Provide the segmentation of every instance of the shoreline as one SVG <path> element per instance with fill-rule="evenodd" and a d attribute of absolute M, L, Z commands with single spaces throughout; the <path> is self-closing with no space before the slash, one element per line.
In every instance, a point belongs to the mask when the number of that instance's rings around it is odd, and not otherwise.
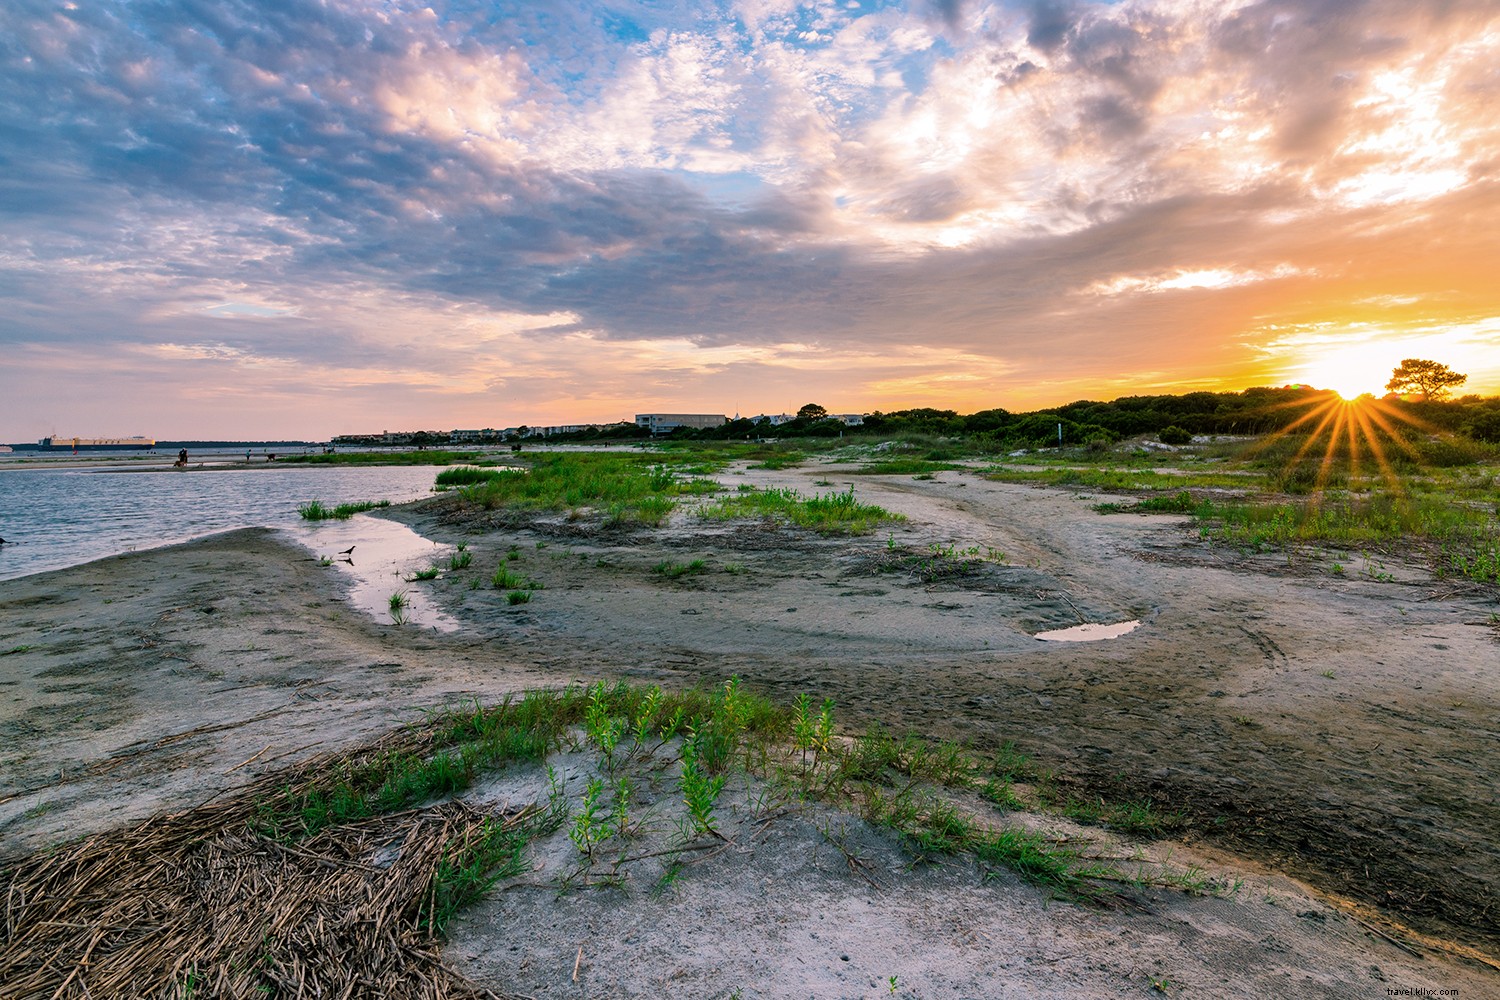
<path fill-rule="evenodd" d="M 1452 724 L 1494 706 L 1493 684 L 1478 667 L 1494 652 L 1476 603 L 1420 606 L 1420 586 L 1341 580 L 1336 589 L 1243 566 L 1223 568 L 1174 540 L 1171 518 L 1095 520 L 1068 494 L 989 484 L 947 472 L 932 483 L 860 481 L 861 495 L 914 518 L 891 534 L 900 544 L 987 539 L 1013 555 L 980 576 L 931 585 L 872 573 L 857 560 L 884 540 L 824 540 L 742 524 L 720 532 L 685 523 L 659 533 L 616 538 L 561 521 L 514 527 L 454 519 L 431 499 L 387 512 L 435 541 L 467 543 L 476 566 L 421 586 L 464 627 L 452 636 L 382 625 L 350 608 L 346 582 L 268 529 L 246 529 L 6 581 L 0 599 L 6 702 L 0 713 L 0 854 L 194 805 L 307 756 L 367 740 L 436 706 L 613 676 L 677 686 L 717 683 L 732 673 L 781 701 L 803 690 L 834 696 L 846 725 L 874 721 L 985 745 L 1010 738 L 1075 774 L 1136 773 L 1165 800 L 1174 784 L 1203 792 L 1208 809 L 1251 805 L 1256 789 L 1224 784 L 1224 770 L 1317 782 L 1303 793 L 1340 796 L 1328 820 L 1382 829 L 1364 810 L 1383 800 L 1395 837 L 1409 786 L 1386 757 L 1426 756 L 1425 787 L 1452 795 L 1449 776 L 1474 780 L 1472 730 Z M 1046 908 L 1034 889 L 1008 886 L 1002 911 L 1028 931 L 1015 981 L 1083 997 L 1113 995 L 1135 948 L 1184 966 L 1172 979 L 1210 996 L 1225 983 L 1251 984 L 1219 946 L 1236 937 L 1273 935 L 1292 957 L 1258 947 L 1235 957 L 1320 986 L 1310 995 L 1363 996 L 1383 985 L 1367 973 L 1376 964 L 1390 983 L 1494 988 L 1495 968 L 1429 952 L 1425 963 L 1360 928 L 1380 915 L 1329 885 L 1313 895 L 1273 867 L 1275 844 L 1253 863 L 1229 853 L 1266 821 L 1257 820 L 1242 835 L 1193 836 L 1174 845 L 1179 854 L 1262 887 L 1225 901 L 1151 891 L 1150 914 Z M 1373 710 L 1376 721 L 1426 710 L 1427 695 L 1389 684 L 1433 637 L 1447 647 L 1443 674 L 1429 679 L 1455 742 L 1374 749 L 1355 727 Z M 777 919 L 753 889 L 761 854 L 749 846 L 742 877 L 706 868 L 698 888 L 726 908 L 748 907 L 758 931 L 719 947 L 721 969 L 742 968 L 768 997 L 775 972 L 747 949 L 763 946 Z M 971 876 L 915 872 L 897 879 L 934 916 L 953 900 L 988 934 L 999 933 Z M 1100 643 L 1048 644 L 1029 638 L 1041 625 L 1070 624 L 1068 602 L 1094 616 L 1140 611 L 1146 623 L 1133 635 Z M 560 922 L 559 940 L 591 921 L 635 920 L 658 903 L 585 894 L 525 912 Z M 518 545 L 514 566 L 545 584 L 530 604 L 512 606 L 466 581 L 500 563 Z M 869 885 L 821 866 L 816 880 L 827 907 L 864 914 Z M 451 950 L 468 971 L 499 976 L 480 929 L 457 936 Z M 659 559 L 704 559 L 713 572 L 673 583 L 649 572 Z M 746 473 L 747 483 L 796 485 L 838 469 Z M 1045 966 L 1043 951 L 1088 951 L 1102 934 L 1097 961 Z M 1335 657 L 1342 673 L 1365 657 L 1371 669 L 1334 686 L 1319 671 Z M 808 826 L 776 849 L 818 853 L 822 835 Z M 920 932 L 883 908 L 868 934 Z M 484 902 L 464 924 L 499 918 L 515 893 Z M 1396 634 L 1365 631 L 1398 604 L 1407 610 Z M 859 834 L 872 853 L 898 864 L 879 834 Z M 1174 694 L 1151 690 L 1150 670 L 1177 677 Z M 1365 980 L 1334 985 L 1319 964 Z M 610 945 L 591 936 L 590 959 L 603 962 Z M 1478 827 L 1451 830 L 1459 842 L 1485 836 Z M 952 953 L 979 963 L 981 942 Z M 1140 552 L 1188 560 L 1185 564 L 1138 559 Z M 1361 765 L 1346 777 L 1343 744 Z M 1299 762 L 1316 743 L 1325 759 Z M 1295 784 L 1259 794 L 1292 797 Z M 1190 731 L 1207 746 L 1183 746 Z M 1277 907 L 1304 907 L 1319 920 Z"/>

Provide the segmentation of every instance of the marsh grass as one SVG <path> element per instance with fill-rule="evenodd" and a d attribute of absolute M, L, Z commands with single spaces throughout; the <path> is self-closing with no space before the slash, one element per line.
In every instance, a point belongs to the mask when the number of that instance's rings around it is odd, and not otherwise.
<path fill-rule="evenodd" d="M 939 580 L 976 574 L 988 564 L 1005 564 L 1008 560 L 1006 554 L 987 546 L 972 545 L 961 548 L 954 544 L 931 543 L 925 550 L 897 544 L 893 536 L 888 539 L 886 546 L 862 558 L 875 573 L 904 573 L 924 583 L 931 583 Z"/>
<path fill-rule="evenodd" d="M 996 481 L 1038 484 L 1063 487 L 1077 487 L 1105 491 L 1124 492 L 1180 490 L 1188 488 L 1206 488 L 1236 490 L 1254 489 L 1261 479 L 1253 475 L 1222 473 L 1164 473 L 1148 469 L 1095 468 L 1065 468 L 1034 470 L 1011 469 L 999 465 L 985 470 L 984 477 Z"/>
<path fill-rule="evenodd" d="M 1147 469 L 1115 468 L 990 469 L 985 475 L 993 479 L 1137 494 L 1133 501 L 1104 501 L 1093 506 L 1100 513 L 1173 513 L 1193 516 L 1204 538 L 1252 552 L 1282 551 L 1291 558 L 1300 546 L 1322 546 L 1405 554 L 1425 561 L 1433 573 L 1491 584 L 1500 583 L 1500 503 L 1495 502 L 1500 447 L 1446 435 L 1415 436 L 1398 441 L 1380 432 L 1382 464 L 1368 442 L 1293 435 L 1201 445 L 1203 457 L 1225 464 L 1226 471 L 1167 474 Z"/>
<path fill-rule="evenodd" d="M 502 474 L 502 470 L 495 468 L 483 468 L 471 465 L 461 465 L 445 469 L 437 474 L 434 485 L 439 488 L 448 488 L 473 485 L 491 481 Z"/>
<path fill-rule="evenodd" d="M 696 559 L 686 563 L 676 563 L 669 560 L 660 562 L 653 567 L 653 572 L 670 580 L 680 579 L 685 576 L 702 574 L 709 571 L 703 559 Z"/>
<path fill-rule="evenodd" d="M 964 465 L 952 462 L 934 461 L 920 458 L 896 457 L 875 460 L 853 471 L 856 475 L 928 475 L 942 471 L 960 471 L 966 469 Z"/>
<path fill-rule="evenodd" d="M 1210 508 L 1206 501 L 1196 500 L 1189 490 L 1181 490 L 1167 495 L 1146 497 L 1134 503 L 1104 502 L 1093 505 L 1095 511 L 1103 514 L 1124 513 L 1165 513 L 1192 514 L 1202 509 L 1206 511 Z"/>
<path fill-rule="evenodd" d="M 1362 496 L 1344 493 L 1288 502 L 1225 502 L 1200 504 L 1192 512 L 1202 523 L 1201 532 L 1205 537 L 1253 551 L 1283 550 L 1306 544 L 1359 548 L 1370 547 L 1421 548 L 1437 575 L 1453 575 L 1485 583 L 1500 583 L 1500 527 L 1491 513 L 1442 494 L 1397 494 L 1378 492 Z"/>
<path fill-rule="evenodd" d="M 534 580 L 521 574 L 511 572 L 506 563 L 502 562 L 492 574 L 491 583 L 495 589 L 512 591 L 540 589 L 540 585 Z M 511 603 L 520 603 L 513 600 Z"/>
<path fill-rule="evenodd" d="M 742 518 L 767 518 L 812 530 L 822 534 L 866 534 L 885 523 L 904 521 L 904 517 L 874 505 L 860 503 L 855 498 L 853 489 L 805 497 L 793 489 L 743 489 L 704 506 L 698 512 L 700 517 L 710 520 L 730 520 Z"/>
<path fill-rule="evenodd" d="M 357 513 L 390 506 L 390 500 L 374 501 L 363 501 L 343 503 L 331 507 L 318 500 L 313 500 L 299 506 L 298 511 L 303 519 L 312 521 L 329 520 L 347 520 Z"/>
<path fill-rule="evenodd" d="M 680 468 L 702 465 L 678 460 L 673 464 L 659 456 L 600 453 L 573 453 L 537 456 L 529 469 L 483 470 L 486 474 L 458 491 L 464 503 L 485 510 L 508 509 L 528 511 L 593 511 L 608 524 L 661 526 L 675 509 L 678 497 L 709 494 L 721 488 L 714 481 L 679 474 Z"/>

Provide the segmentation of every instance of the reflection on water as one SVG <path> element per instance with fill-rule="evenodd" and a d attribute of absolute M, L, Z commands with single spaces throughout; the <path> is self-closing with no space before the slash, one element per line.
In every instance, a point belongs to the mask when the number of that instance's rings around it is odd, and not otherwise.
<path fill-rule="evenodd" d="M 166 545 L 225 530 L 254 526 L 283 527 L 301 523 L 297 507 L 315 498 L 330 506 L 345 502 L 387 500 L 398 503 L 429 495 L 437 471 L 434 467 L 262 466 L 251 468 L 193 471 L 131 471 L 88 469 L 8 469 L 0 473 L 0 535 L 8 543 L 0 547 L 0 580 L 76 565 L 120 553 Z"/>
<path fill-rule="evenodd" d="M 1126 634 L 1134 630 L 1141 624 L 1139 620 L 1132 620 L 1111 624 L 1088 623 L 1068 628 L 1036 633 L 1035 638 L 1048 641 L 1062 641 L 1066 642 L 1091 641 L 1115 638 Z"/>
<path fill-rule="evenodd" d="M 332 566 L 350 579 L 352 604 L 382 623 L 392 623 L 391 595 L 402 592 L 406 604 L 400 615 L 403 624 L 446 632 L 458 630 L 459 622 L 439 610 L 423 591 L 438 581 L 415 581 L 411 579 L 418 571 L 438 566 L 446 573 L 453 547 L 428 540 L 403 524 L 376 517 L 358 515 L 346 521 L 311 522 L 283 529 L 288 535 L 312 551 L 318 559 L 332 559 Z"/>

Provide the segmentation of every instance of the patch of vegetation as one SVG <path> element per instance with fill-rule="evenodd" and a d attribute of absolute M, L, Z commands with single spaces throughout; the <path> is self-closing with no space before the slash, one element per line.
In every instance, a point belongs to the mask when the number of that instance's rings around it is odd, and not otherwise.
<path fill-rule="evenodd" d="M 1169 425 L 1158 432 L 1158 439 L 1164 444 L 1175 446 L 1182 446 L 1190 443 L 1193 436 L 1191 432 L 1181 427 L 1174 425 Z"/>
<path fill-rule="evenodd" d="M 1193 514 L 1202 508 L 1206 509 L 1207 501 L 1196 501 L 1187 489 L 1165 496 L 1148 497 L 1131 504 L 1125 504 L 1114 502 L 1103 502 L 1092 506 L 1095 511 L 1106 514 L 1117 513 L 1162 513 Z"/>
<path fill-rule="evenodd" d="M 794 489 L 775 489 L 759 490 L 751 488 L 720 499 L 699 510 L 699 517 L 715 520 L 730 520 L 740 518 L 769 518 L 824 534 L 867 534 L 881 524 L 905 520 L 903 516 L 889 512 L 875 505 L 862 504 L 855 499 L 852 488 L 842 492 L 832 492 L 805 497 Z"/>
<path fill-rule="evenodd" d="M 496 569 L 491 578 L 492 585 L 497 589 L 509 591 L 516 591 L 540 589 L 540 584 L 526 576 L 511 572 L 503 561 Z M 510 603 L 520 603 L 515 600 Z"/>
<path fill-rule="evenodd" d="M 677 563 L 669 561 L 660 562 L 653 567 L 653 572 L 670 580 L 675 580 L 688 575 L 696 575 L 706 573 L 708 570 L 704 560 L 696 559 L 686 563 Z"/>
<path fill-rule="evenodd" d="M 329 520 L 346 520 L 351 518 L 357 513 L 390 506 L 389 500 L 342 503 L 331 507 L 318 500 L 313 500 L 299 506 L 298 511 L 303 519 L 312 521 Z"/>
<path fill-rule="evenodd" d="M 857 474 L 866 475 L 925 475 L 937 472 L 963 470 L 966 466 L 952 462 L 942 462 L 919 458 L 894 457 L 877 459 L 853 471 Z"/>
<path fill-rule="evenodd" d="M 974 574 L 990 563 L 1005 564 L 1008 558 L 1004 553 L 987 546 L 972 545 L 960 549 L 956 544 L 943 545 L 933 542 L 924 550 L 897 544 L 892 535 L 884 548 L 873 553 L 869 558 L 872 570 L 881 573 L 905 573 L 925 583 L 947 578 Z"/>
<path fill-rule="evenodd" d="M 669 462 L 651 455 L 600 453 L 572 453 L 536 456 L 529 469 L 484 470 L 488 474 L 459 490 L 463 503 L 487 510 L 504 509 L 543 511 L 595 512 L 610 524 L 662 525 L 675 508 L 677 497 L 708 494 L 721 489 L 715 481 L 693 477 L 683 478 L 677 470 L 690 462 Z"/>
<path fill-rule="evenodd" d="M 1291 502 L 1226 502 L 1201 504 L 1192 511 L 1202 521 L 1202 535 L 1252 551 L 1283 550 L 1302 543 L 1356 548 L 1394 545 L 1400 547 L 1420 546 L 1427 554 L 1434 571 L 1440 576 L 1450 574 L 1486 583 L 1500 583 L 1500 529 L 1491 513 L 1441 495 L 1403 495 L 1381 492 L 1363 496 L 1341 494 Z"/>
<path fill-rule="evenodd" d="M 1091 490 L 1123 492 L 1177 491 L 1187 488 L 1208 488 L 1246 490 L 1258 485 L 1256 478 L 1224 473 L 1194 473 L 1172 474 L 1143 469 L 1095 468 L 1069 468 L 1034 470 L 1023 470 L 994 467 L 985 471 L 986 478 L 998 481 L 1021 483 L 1035 483 L 1052 486 L 1086 488 Z"/>
<path fill-rule="evenodd" d="M 473 485 L 490 481 L 502 474 L 502 470 L 495 468 L 483 468 L 472 465 L 461 465 L 446 469 L 438 473 L 435 480 L 435 486 L 439 489 Z"/>

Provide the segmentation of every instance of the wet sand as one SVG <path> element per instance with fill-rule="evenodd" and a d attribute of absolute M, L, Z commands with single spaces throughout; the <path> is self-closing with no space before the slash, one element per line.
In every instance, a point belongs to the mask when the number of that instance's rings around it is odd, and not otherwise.
<path fill-rule="evenodd" d="M 1080 918 L 1020 885 L 1007 889 L 1007 918 L 1026 929 L 1015 984 L 1048 984 L 1038 940 L 1100 961 L 1066 964 L 1050 987 L 1076 996 L 1115 995 L 1141 933 L 1207 995 L 1238 995 L 1248 961 L 1317 987 L 1304 995 L 1377 996 L 1389 985 L 1500 991 L 1496 778 L 1500 642 L 1495 591 L 1433 580 L 1417 566 L 1349 560 L 1337 575 L 1327 554 L 1249 558 L 1205 545 L 1175 517 L 1098 516 L 1079 495 L 943 473 L 933 480 L 846 476 L 837 466 L 725 475 L 727 484 L 855 487 L 859 498 L 907 514 L 909 521 L 866 539 L 828 539 L 756 523 L 708 524 L 680 516 L 666 530 L 617 535 L 561 518 L 519 525 L 459 513 L 442 497 L 392 512 L 434 541 L 468 544 L 474 566 L 416 586 L 462 624 L 452 635 L 382 623 L 348 604 L 346 580 L 271 533 L 254 529 L 0 584 L 0 850 L 7 854 L 198 802 L 289 761 L 376 734 L 435 705 L 611 675 L 682 685 L 736 676 L 776 698 L 833 696 L 845 727 L 874 722 L 990 747 L 1010 739 L 1085 795 L 1146 797 L 1191 819 L 1175 850 L 1264 888 L 1255 898 L 1211 900 L 1147 893 L 1146 910 Z M 638 897 L 557 905 L 562 936 L 646 904 Z M 942 889 L 948 876 L 910 885 L 932 912 L 983 908 L 972 881 Z M 1005 553 L 961 573 L 933 576 L 913 557 L 936 546 Z M 511 606 L 486 581 L 513 545 L 511 568 L 543 584 L 528 604 Z M 1041 642 L 1037 631 L 1140 619 L 1132 633 L 1100 642 Z M 823 872 L 817 882 L 834 911 L 859 913 L 870 887 Z M 715 905 L 756 907 L 753 851 L 742 883 L 704 871 L 703 893 L 748 887 Z M 1270 898 L 1320 914 L 1257 929 Z M 786 973 L 751 957 L 760 941 L 749 931 L 741 967 L 769 982 Z M 952 983 L 921 995 L 1009 995 L 981 975 L 977 994 Z M 697 559 L 708 572 L 669 580 L 652 567 Z M 458 942 L 479 972 L 501 974 L 483 946 Z M 912 926 L 871 918 L 869 934 L 915 934 Z M 979 964 L 985 947 L 978 938 L 953 953 Z M 1234 939 L 1243 947 L 1230 951 L 1193 943 Z M 1367 930 L 1379 928 L 1425 959 Z"/>

